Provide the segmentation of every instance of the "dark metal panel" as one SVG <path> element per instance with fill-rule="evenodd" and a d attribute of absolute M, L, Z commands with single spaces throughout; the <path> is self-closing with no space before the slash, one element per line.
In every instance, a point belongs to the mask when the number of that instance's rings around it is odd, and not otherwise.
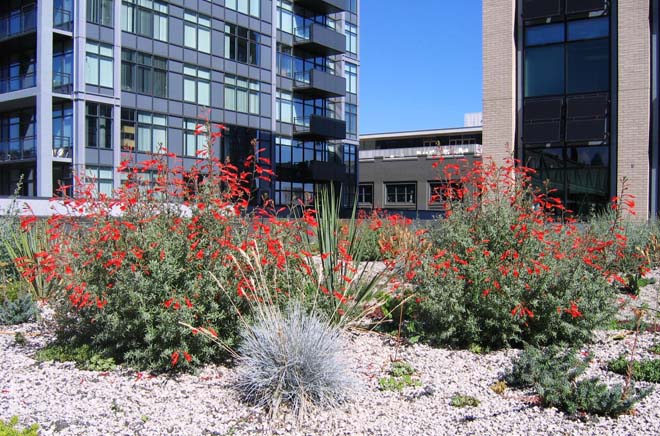
<path fill-rule="evenodd" d="M 550 97 L 552 98 L 529 99 L 525 99 L 523 108 L 524 114 L 524 118 L 526 122 L 544 120 L 557 120 L 561 119 L 563 101 L 563 97 Z"/>
<path fill-rule="evenodd" d="M 609 111 L 609 94 L 604 93 L 602 94 L 594 94 L 579 96 L 571 96 L 566 98 L 567 106 L 567 119 L 582 118 L 603 118 L 607 116 Z"/>
<path fill-rule="evenodd" d="M 561 14 L 562 0 L 523 0 L 523 16 L 525 20 L 543 18 L 557 16 Z"/>
<path fill-rule="evenodd" d="M 569 14 L 596 11 L 603 10 L 607 9 L 607 0 L 566 0 L 566 13 Z"/>
<path fill-rule="evenodd" d="M 577 119 L 579 120 L 567 120 L 566 125 L 566 141 L 572 142 L 589 141 L 603 141 L 607 140 L 607 119 L 597 119 L 583 120 Z"/>
<path fill-rule="evenodd" d="M 525 123 L 523 127 L 523 142 L 526 144 L 536 144 L 559 143 L 561 140 L 561 120 L 556 120 L 554 121 L 530 123 Z"/>

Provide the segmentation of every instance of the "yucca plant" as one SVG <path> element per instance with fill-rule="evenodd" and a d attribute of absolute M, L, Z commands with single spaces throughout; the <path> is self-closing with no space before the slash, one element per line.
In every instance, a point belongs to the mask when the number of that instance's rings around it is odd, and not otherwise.
<path fill-rule="evenodd" d="M 328 296 L 322 304 L 332 323 L 342 327 L 358 324 L 386 302 L 387 295 L 382 289 L 394 271 L 388 270 L 372 271 L 373 261 L 367 260 L 368 248 L 365 239 L 359 237 L 359 226 L 356 217 L 357 203 L 354 202 L 350 217 L 344 220 L 340 219 L 340 195 L 335 195 L 334 188 L 330 184 L 330 190 L 322 189 L 315 201 L 316 217 L 315 234 L 320 253 L 320 268 L 314 269 L 316 279 L 323 294 Z M 307 237 L 307 242 L 311 248 L 312 239 Z"/>
<path fill-rule="evenodd" d="M 48 233 L 48 223 L 44 220 L 37 220 L 28 228 L 22 229 L 17 226 L 14 232 L 3 241 L 7 252 L 14 262 L 14 264 L 25 282 L 26 288 L 32 296 L 33 300 L 47 300 L 51 298 L 57 290 L 59 283 L 55 280 L 47 280 L 47 274 L 34 273 L 30 273 L 30 269 L 40 269 L 37 254 L 47 252 L 51 249 L 50 236 Z"/>

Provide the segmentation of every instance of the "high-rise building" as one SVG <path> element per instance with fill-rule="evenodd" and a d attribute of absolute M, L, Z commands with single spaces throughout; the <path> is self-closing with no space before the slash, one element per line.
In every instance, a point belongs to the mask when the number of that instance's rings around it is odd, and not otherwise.
<path fill-rule="evenodd" d="M 286 205 L 328 183 L 340 184 L 348 202 L 355 191 L 356 172 L 358 85 L 358 0 L 5 0 L 0 3 L 0 50 L 6 57 L 0 61 L 0 196 L 11 196 L 22 177 L 21 196 L 51 197 L 60 184 L 70 185 L 74 173 L 96 178 L 100 192 L 109 193 L 121 184 L 123 176 L 115 171 L 127 151 L 138 161 L 165 148 L 189 166 L 204 145 L 202 137 L 193 135 L 197 124 L 205 117 L 228 128 L 216 146 L 216 156 L 238 162 L 251 151 L 250 140 L 257 139 L 263 156 L 271 159 L 278 177 L 270 183 L 260 182 L 259 190 L 267 192 L 279 204 Z"/>
<path fill-rule="evenodd" d="M 537 170 L 536 182 L 549 181 L 549 185 L 571 210 L 583 214 L 602 206 L 621 191 L 623 178 L 627 179 L 628 193 L 635 195 L 638 215 L 644 217 L 657 215 L 660 190 L 657 172 L 660 161 L 659 147 L 658 64 L 659 0 L 483 0 L 483 129 L 484 155 L 500 161 L 510 156 Z"/>

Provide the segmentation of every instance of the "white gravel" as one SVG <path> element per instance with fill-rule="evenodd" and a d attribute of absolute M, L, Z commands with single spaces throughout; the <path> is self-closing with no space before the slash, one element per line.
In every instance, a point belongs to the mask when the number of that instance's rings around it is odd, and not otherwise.
<path fill-rule="evenodd" d="M 345 357 L 357 381 L 352 401 L 334 410 L 319 410 L 296 427 L 292 418 L 284 416 L 271 422 L 266 413 L 241 403 L 233 387 L 234 370 L 222 367 L 207 367 L 199 375 L 161 376 L 151 378 L 125 369 L 104 373 L 79 370 L 69 363 L 37 363 L 32 358 L 34 351 L 51 339 L 42 326 L 29 324 L 15 327 L 0 327 L 0 419 L 6 420 L 17 414 L 22 425 L 39 423 L 42 435 L 224 435 L 288 434 L 303 435 L 536 435 L 559 434 L 582 435 L 660 435 L 660 386 L 639 405 L 635 416 L 623 416 L 618 419 L 596 418 L 585 421 L 571 419 L 555 409 L 545 409 L 534 406 L 530 392 L 508 390 L 502 395 L 495 394 L 489 387 L 511 366 L 511 358 L 519 352 L 511 350 L 482 355 L 417 345 L 399 349 L 399 357 L 409 361 L 418 371 L 423 387 L 409 388 L 401 393 L 379 391 L 378 381 L 386 372 L 397 351 L 391 338 L 371 333 L 347 332 L 344 337 Z M 598 332 L 596 341 L 587 348 L 596 354 L 589 373 L 600 375 L 609 382 L 621 382 L 623 378 L 603 370 L 605 362 L 630 348 L 633 336 L 620 340 L 612 339 L 616 332 Z M 450 405 L 451 396 L 458 393 L 474 396 L 482 402 L 479 407 L 458 409 Z M 639 350 L 645 350 L 656 338 L 651 334 L 643 334 L 638 341 Z M 25 332 L 29 344 L 23 348 L 14 342 L 15 331 Z"/>

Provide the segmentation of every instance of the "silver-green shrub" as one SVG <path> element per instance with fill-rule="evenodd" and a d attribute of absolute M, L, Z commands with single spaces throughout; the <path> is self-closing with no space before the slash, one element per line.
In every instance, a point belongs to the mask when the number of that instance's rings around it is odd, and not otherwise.
<path fill-rule="evenodd" d="M 346 366 L 340 357 L 341 353 L 340 331 L 317 316 L 306 312 L 300 305 L 294 303 L 283 311 L 273 306 L 261 306 L 255 314 L 254 322 L 242 332 L 242 340 L 239 350 L 237 387 L 246 402 L 269 409 L 272 413 L 276 413 L 280 406 L 287 404 L 298 417 L 304 415 L 310 405 L 325 407 L 335 406 L 345 400 L 351 387 L 351 383 Z"/>

